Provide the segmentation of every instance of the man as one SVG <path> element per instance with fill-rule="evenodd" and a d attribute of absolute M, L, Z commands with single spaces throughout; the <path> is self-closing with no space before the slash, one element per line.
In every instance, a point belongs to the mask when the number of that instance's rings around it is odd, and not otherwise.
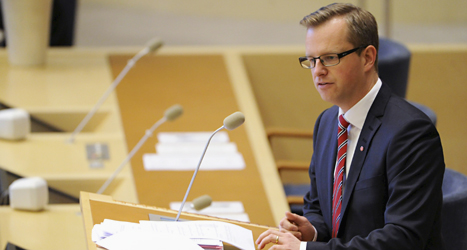
<path fill-rule="evenodd" d="M 378 32 L 376 22 L 371 13 L 350 4 L 331 4 L 305 17 L 300 23 L 306 27 L 306 57 L 300 59 L 302 66 L 311 70 L 315 86 L 322 99 L 336 105 L 322 112 L 315 123 L 313 144 L 314 151 L 309 170 L 310 190 L 304 198 L 304 217 L 286 211 L 286 216 L 280 223 L 280 230 L 267 230 L 256 241 L 260 250 L 268 243 L 276 244 L 269 249 L 375 249 L 379 250 L 392 249 L 396 250 L 407 249 L 444 249 L 441 233 L 440 215 L 442 204 L 442 182 L 445 168 L 442 148 L 438 132 L 427 116 L 404 100 L 391 93 L 390 89 L 378 78 L 377 67 Z"/>

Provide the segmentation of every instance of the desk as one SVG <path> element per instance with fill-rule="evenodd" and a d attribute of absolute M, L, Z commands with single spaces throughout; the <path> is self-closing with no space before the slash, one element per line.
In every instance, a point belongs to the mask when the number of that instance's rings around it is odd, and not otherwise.
<path fill-rule="evenodd" d="M 3 250 L 8 242 L 12 243 L 26 249 L 37 250 L 43 249 L 54 250 L 64 249 L 75 250 L 81 250 L 86 249 L 84 229 L 79 204 L 73 204 L 69 205 L 49 205 L 44 211 L 36 212 L 20 211 L 11 209 L 9 206 L 0 206 L 0 246 Z"/>
<path fill-rule="evenodd" d="M 66 132 L 47 132 L 31 133 L 25 140 L 17 141 L 0 140 L 0 167 L 22 176 L 40 176 L 47 180 L 49 186 L 79 197 L 79 192 L 85 190 L 96 192 L 101 185 L 120 164 L 125 157 L 127 151 L 125 143 L 117 101 L 114 94 L 109 97 L 97 114 L 78 136 L 73 144 L 64 143 L 70 134 L 81 120 L 94 105 L 112 81 L 105 51 L 94 50 L 50 49 L 48 55 L 48 63 L 43 67 L 33 68 L 12 67 L 8 65 L 6 52 L 3 48 L 0 52 L 0 102 L 8 106 L 25 109 L 33 116 Z M 108 189 L 116 199 L 136 202 L 135 190 L 130 170 L 126 168 L 121 174 L 113 186 Z M 86 144 L 103 143 L 108 145 L 110 158 L 103 161 L 103 168 L 91 168 L 86 153 Z"/>

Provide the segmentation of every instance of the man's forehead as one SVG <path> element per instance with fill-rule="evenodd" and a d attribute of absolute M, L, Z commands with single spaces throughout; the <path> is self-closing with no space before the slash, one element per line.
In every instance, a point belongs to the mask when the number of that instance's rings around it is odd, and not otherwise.
<path fill-rule="evenodd" d="M 337 38 L 346 37 L 346 36 L 348 32 L 348 27 L 347 23 L 345 19 L 341 17 L 335 17 L 321 24 L 315 26 L 311 26 L 307 28 L 307 35 L 312 35 L 316 33 L 317 34 L 322 37 L 323 36 L 331 38 Z"/>
<path fill-rule="evenodd" d="M 307 29 L 306 40 L 306 47 L 307 55 L 312 55 L 316 56 L 320 54 L 327 53 L 334 53 L 341 52 L 342 49 L 346 48 L 351 44 L 347 38 L 347 28 L 342 27 L 342 25 L 335 23 L 325 23 L 321 25 L 314 27 L 310 27 Z"/>

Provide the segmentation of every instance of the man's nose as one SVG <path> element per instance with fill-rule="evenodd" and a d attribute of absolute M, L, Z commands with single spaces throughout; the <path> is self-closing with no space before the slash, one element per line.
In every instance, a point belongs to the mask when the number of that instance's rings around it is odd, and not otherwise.
<path fill-rule="evenodd" d="M 327 73 L 327 67 L 323 65 L 322 61 L 319 59 L 315 59 L 315 66 L 312 70 L 313 75 L 322 75 Z"/>

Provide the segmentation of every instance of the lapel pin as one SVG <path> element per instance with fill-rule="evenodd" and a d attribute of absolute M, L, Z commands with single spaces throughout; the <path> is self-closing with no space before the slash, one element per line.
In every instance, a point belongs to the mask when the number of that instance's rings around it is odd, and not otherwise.
<path fill-rule="evenodd" d="M 360 151 L 363 151 L 364 149 L 364 147 L 362 145 L 360 148 Z"/>

